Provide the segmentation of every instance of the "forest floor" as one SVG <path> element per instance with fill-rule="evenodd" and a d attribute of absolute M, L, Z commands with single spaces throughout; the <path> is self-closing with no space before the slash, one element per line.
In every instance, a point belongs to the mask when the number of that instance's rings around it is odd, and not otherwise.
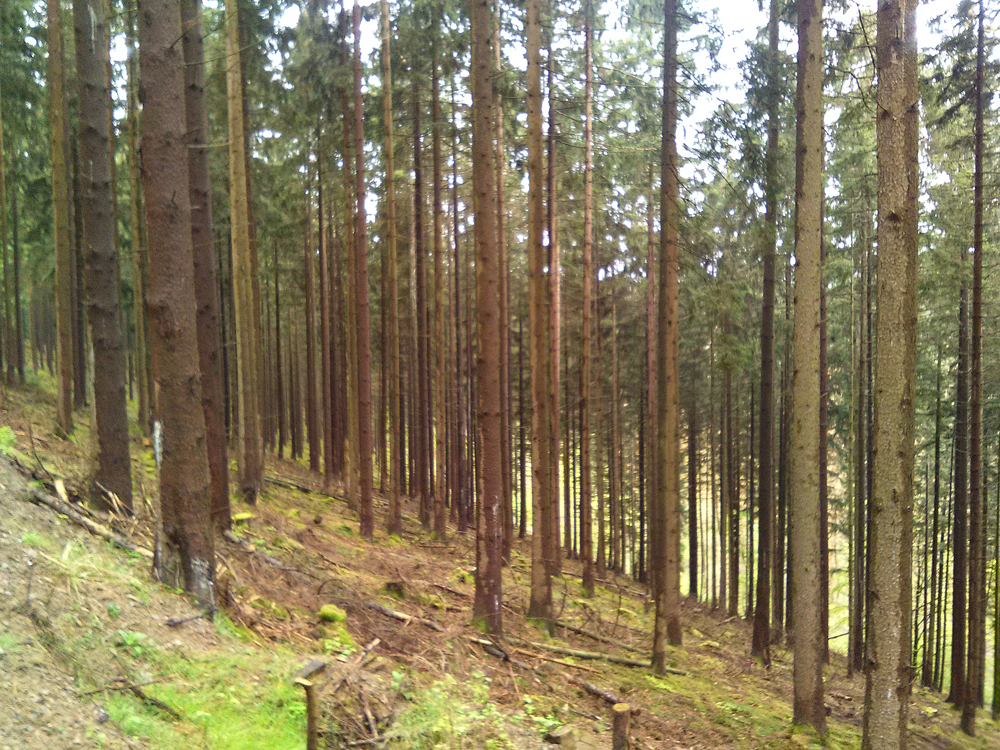
<path fill-rule="evenodd" d="M 791 724 L 792 655 L 777 647 L 768 671 L 749 655 L 750 625 L 687 602 L 682 613 L 684 644 L 669 654 L 673 674 L 655 678 L 649 669 L 556 653 L 553 646 L 648 662 L 653 615 L 646 592 L 629 578 L 606 576 L 592 599 L 582 595 L 578 561 L 564 561 L 564 574 L 552 580 L 557 620 L 588 635 L 560 627 L 551 638 L 543 625 L 525 618 L 530 576 L 530 542 L 517 540 L 503 583 L 507 659 L 499 658 L 472 623 L 474 537 L 452 532 L 442 543 L 420 528 L 414 507 L 405 508 L 402 539 L 377 530 L 371 544 L 358 537 L 356 516 L 338 488 L 328 496 L 306 466 L 269 457 L 267 491 L 254 508 L 233 500 L 234 537 L 217 539 L 219 614 L 204 618 L 181 593 L 154 582 L 144 555 L 116 547 L 31 500 L 32 491 L 57 495 L 57 477 L 71 490 L 82 486 L 89 438 L 84 410 L 70 442 L 53 436 L 55 404 L 45 379 L 0 393 L 0 750 L 75 748 L 218 748 L 276 750 L 304 747 L 305 707 L 302 689 L 291 682 L 294 672 L 314 658 L 328 665 L 317 681 L 326 746 L 416 748 L 543 748 L 546 733 L 571 725 L 577 748 L 610 748 L 610 705 L 583 689 L 581 681 L 616 694 L 633 706 L 631 732 L 634 748 L 791 748 L 824 746 L 818 737 Z M 1000 748 L 1000 729 L 981 712 L 978 738 L 967 738 L 958 731 L 958 716 L 938 695 L 916 688 L 910 711 L 911 748 Z M 825 675 L 829 728 L 825 747 L 859 747 L 865 677 L 847 678 L 845 660 L 835 652 Z M 138 520 L 98 515 L 95 519 L 149 550 L 156 475 L 148 442 L 136 434 L 132 450 Z M 323 605 L 335 605 L 332 622 L 317 616 Z M 383 518 L 386 503 L 376 500 L 377 518 Z"/>

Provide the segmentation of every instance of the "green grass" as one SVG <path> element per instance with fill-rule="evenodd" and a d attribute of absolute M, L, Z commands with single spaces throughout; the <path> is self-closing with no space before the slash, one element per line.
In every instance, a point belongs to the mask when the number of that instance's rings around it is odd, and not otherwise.
<path fill-rule="evenodd" d="M 300 690 L 291 683 L 290 676 L 301 659 L 285 649 L 257 649 L 227 637 L 226 652 L 196 654 L 161 651 L 149 638 L 138 638 L 142 634 L 129 633 L 122 648 L 134 653 L 136 645 L 141 643 L 144 671 L 164 681 L 144 688 L 147 693 L 178 711 L 183 719 L 179 721 L 128 694 L 110 693 L 106 706 L 111 718 L 129 735 L 146 741 L 153 747 L 169 750 L 206 746 L 218 750 L 293 750 L 303 745 L 305 706 Z"/>

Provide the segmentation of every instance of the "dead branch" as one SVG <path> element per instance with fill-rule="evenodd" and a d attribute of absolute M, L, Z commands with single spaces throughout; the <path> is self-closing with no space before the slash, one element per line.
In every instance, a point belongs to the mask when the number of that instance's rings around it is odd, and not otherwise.
<path fill-rule="evenodd" d="M 605 636 L 588 631 L 582 628 L 565 623 L 561 621 L 556 621 L 555 626 L 599 642 L 614 646 L 618 648 L 636 653 L 643 653 L 642 649 L 617 641 Z"/>
<path fill-rule="evenodd" d="M 581 659 L 592 660 L 600 660 L 631 667 L 642 668 L 647 668 L 650 666 L 649 662 L 630 659 L 600 653 L 583 651 L 545 644 L 542 644 L 526 641 L 510 636 L 509 640 L 520 642 L 531 647 Z"/>
<path fill-rule="evenodd" d="M 246 543 L 230 530 L 223 531 L 224 538 L 240 547 L 240 549 L 250 556 L 259 558 L 270 565 L 284 572 L 301 576 L 307 578 L 318 580 L 317 577 L 303 571 L 287 566 L 275 558 L 254 548 L 253 546 Z"/>
<path fill-rule="evenodd" d="M 137 685 L 129 685 L 127 688 L 134 696 L 144 702 L 157 708 L 171 716 L 176 720 L 181 720 L 182 718 L 179 712 L 167 704 L 147 694 Z"/>
<path fill-rule="evenodd" d="M 37 490 L 31 490 L 29 498 L 32 502 L 43 505 L 66 517 L 76 524 L 86 529 L 92 534 L 102 537 L 116 546 L 139 554 L 149 559 L 153 559 L 153 552 L 135 544 L 100 524 L 84 516 L 64 502 L 52 496 Z"/>
<path fill-rule="evenodd" d="M 601 674 L 600 671 L 587 666 L 578 664 L 555 658 L 546 656 L 542 654 L 537 654 L 521 649 L 511 649 L 518 653 L 552 663 L 596 674 Z"/>
<path fill-rule="evenodd" d="M 446 631 L 440 624 L 431 620 L 423 619 L 400 612 L 394 610 L 374 602 L 366 602 L 364 606 L 375 611 L 385 616 L 408 624 L 414 621 L 431 629 L 442 633 Z"/>

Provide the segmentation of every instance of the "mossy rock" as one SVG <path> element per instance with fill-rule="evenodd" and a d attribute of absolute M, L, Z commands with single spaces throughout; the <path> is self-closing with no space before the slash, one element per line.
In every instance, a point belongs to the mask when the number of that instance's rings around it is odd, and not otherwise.
<path fill-rule="evenodd" d="M 319 612 L 320 619 L 327 622 L 342 623 L 346 621 L 347 615 L 345 611 L 339 607 L 333 604 L 327 604 L 322 606 Z"/>

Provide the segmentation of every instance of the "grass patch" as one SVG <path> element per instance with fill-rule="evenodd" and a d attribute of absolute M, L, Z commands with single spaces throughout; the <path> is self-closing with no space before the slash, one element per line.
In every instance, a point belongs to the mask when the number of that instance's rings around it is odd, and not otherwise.
<path fill-rule="evenodd" d="M 127 733 L 165 750 L 179 750 L 202 745 L 218 750 L 243 750 L 250 747 L 271 750 L 297 749 L 303 745 L 305 707 L 302 697 L 289 679 L 299 658 L 284 649 L 257 650 L 231 642 L 229 653 L 182 655 L 149 647 L 147 640 L 133 638 L 142 650 L 140 663 L 154 678 L 163 676 L 164 682 L 144 688 L 147 693 L 177 710 L 183 718 L 179 722 L 127 694 L 109 694 L 106 707 L 113 720 Z M 125 649 L 135 654 L 136 645 Z"/>

